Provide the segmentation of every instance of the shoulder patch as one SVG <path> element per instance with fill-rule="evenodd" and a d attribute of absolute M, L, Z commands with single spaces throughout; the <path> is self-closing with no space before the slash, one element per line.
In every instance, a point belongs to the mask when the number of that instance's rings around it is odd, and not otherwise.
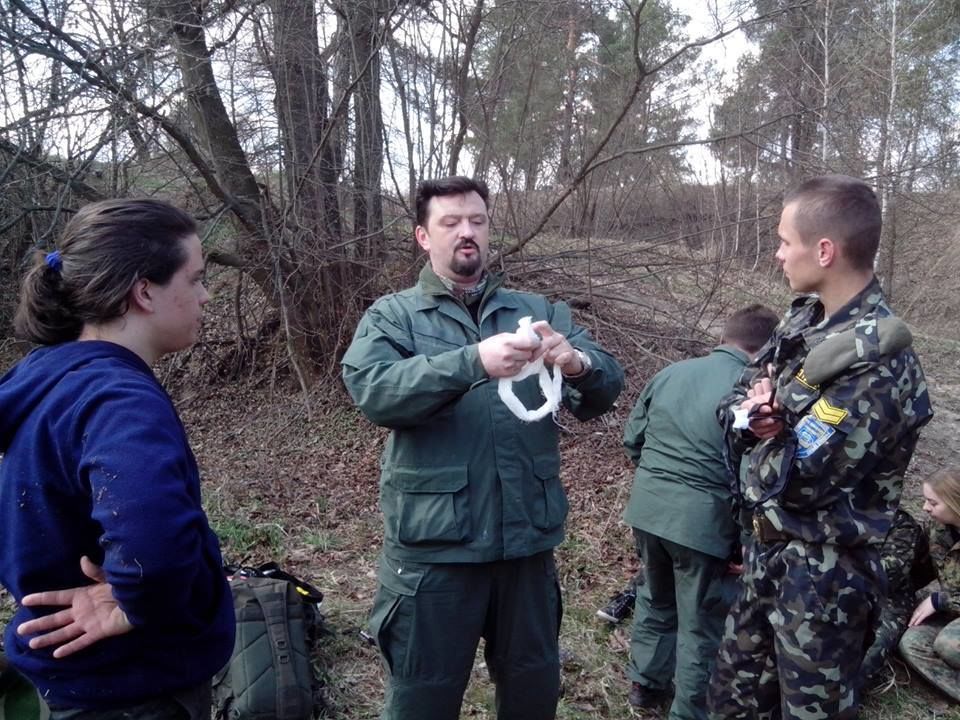
<path fill-rule="evenodd" d="M 849 414 L 847 410 L 831 405 L 826 399 L 821 397 L 812 407 L 812 412 L 815 417 L 825 423 L 836 426 L 843 422 Z"/>
<path fill-rule="evenodd" d="M 801 459 L 808 457 L 828 441 L 835 431 L 830 427 L 811 415 L 805 415 L 797 424 L 794 429 L 797 439 L 797 457 Z"/>
<path fill-rule="evenodd" d="M 806 377 L 806 376 L 802 367 L 796 375 L 795 378 L 800 384 L 809 389 L 815 391 L 819 389 L 820 385 L 810 383 Z"/>

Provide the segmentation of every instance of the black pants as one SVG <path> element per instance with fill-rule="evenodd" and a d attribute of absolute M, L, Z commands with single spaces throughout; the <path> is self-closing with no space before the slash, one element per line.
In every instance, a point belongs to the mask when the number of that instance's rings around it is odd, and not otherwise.
<path fill-rule="evenodd" d="M 209 720 L 211 708 L 211 686 L 209 681 L 198 687 L 177 693 L 170 697 L 155 699 L 122 708 L 107 710 L 88 710 L 64 708 L 55 709 L 51 708 L 51 720 Z"/>

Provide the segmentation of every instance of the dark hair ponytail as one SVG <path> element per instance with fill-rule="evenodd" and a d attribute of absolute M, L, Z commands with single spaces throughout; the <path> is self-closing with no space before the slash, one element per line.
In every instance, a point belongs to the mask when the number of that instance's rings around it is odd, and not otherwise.
<path fill-rule="evenodd" d="M 14 322 L 17 336 L 41 344 L 52 344 L 78 338 L 83 326 L 83 321 L 70 312 L 68 301 L 63 297 L 62 286 L 62 276 L 59 271 L 47 265 L 43 251 L 37 251 L 35 255 L 33 266 L 28 270 L 21 283 L 20 298 Z"/>
<path fill-rule="evenodd" d="M 130 291 L 139 279 L 144 278 L 160 285 L 166 284 L 188 257 L 181 241 L 196 233 L 196 223 L 186 213 L 166 203 L 151 199 L 119 199 L 92 203 L 83 207 L 65 226 L 56 254 L 37 252 L 33 265 L 22 280 L 19 304 L 14 321 L 17 336 L 42 345 L 50 345 L 77 339 L 85 324 L 108 321 L 125 315 Z"/>

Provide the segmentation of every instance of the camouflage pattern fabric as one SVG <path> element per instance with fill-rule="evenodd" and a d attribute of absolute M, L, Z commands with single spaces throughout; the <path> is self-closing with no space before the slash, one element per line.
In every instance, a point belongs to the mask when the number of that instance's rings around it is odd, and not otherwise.
<path fill-rule="evenodd" d="M 929 529 L 931 555 L 938 570 L 940 589 L 938 601 L 940 609 L 955 614 L 960 614 L 960 529 L 952 526 L 933 523 Z"/>
<path fill-rule="evenodd" d="M 860 676 L 865 686 L 869 686 L 872 678 L 884 668 L 887 659 L 905 631 L 916 604 L 916 592 L 936 578 L 937 572 L 932 560 L 926 534 L 921 525 L 904 510 L 898 509 L 889 533 L 881 549 L 881 562 L 887 578 L 888 587 L 886 595 L 881 601 L 879 618 L 873 632 L 874 637 L 861 665 Z"/>
<path fill-rule="evenodd" d="M 921 625 L 907 630 L 900 640 L 899 650 L 906 663 L 926 680 L 955 701 L 960 702 L 960 619 L 945 613 L 939 613 Z"/>
<path fill-rule="evenodd" d="M 741 504 L 766 520 L 790 542 L 754 546 L 744 577 L 744 591 L 731 611 L 708 695 L 712 718 L 763 717 L 856 718 L 855 685 L 883 586 L 878 547 L 886 537 L 901 496 L 903 477 L 923 425 L 933 416 L 925 380 L 915 353 L 909 347 L 884 356 L 878 339 L 877 320 L 891 315 L 876 279 L 827 320 L 816 296 L 796 299 L 772 338 L 717 410 L 722 424 L 730 429 L 733 412 L 770 364 L 787 429 L 780 437 L 760 441 L 749 431 L 728 431 L 729 448 L 734 465 L 742 457 Z M 812 349 L 828 338 L 851 329 L 856 361 L 821 386 L 807 381 L 803 363 Z"/>
<path fill-rule="evenodd" d="M 880 563 L 876 548 L 864 547 L 844 551 L 834 545 L 818 545 L 796 540 L 768 545 L 752 542 L 748 549 L 742 591 L 727 617 L 726 626 L 708 693 L 709 718 L 793 718 L 797 720 L 843 720 L 857 717 L 857 701 L 853 685 L 843 680 L 856 676 L 874 617 L 875 597 L 871 590 L 879 584 Z"/>
<path fill-rule="evenodd" d="M 905 661 L 929 682 L 956 701 L 960 701 L 960 619 L 956 619 L 960 609 L 960 529 L 952 526 L 935 523 L 929 528 L 930 542 L 930 553 L 939 573 L 940 586 L 937 601 L 941 611 L 921 625 L 907 630 L 900 641 L 899 650 Z"/>
<path fill-rule="evenodd" d="M 747 506 L 754 505 L 779 478 L 782 463 L 786 462 L 789 481 L 781 494 L 756 509 L 788 536 L 848 546 L 884 542 L 901 495 L 903 474 L 913 452 L 920 428 L 933 416 L 922 368 L 910 347 L 888 356 L 881 355 L 876 320 L 891 314 L 876 280 L 826 321 L 819 300 L 812 296 L 797 299 L 768 344 L 745 370 L 732 394 L 722 401 L 719 411 L 723 425 L 754 383 L 773 364 L 779 402 L 792 432 L 759 443 L 750 431 L 732 431 L 734 465 L 741 455 L 747 468 L 741 473 L 741 493 Z M 828 338 L 851 328 L 860 359 L 824 386 L 808 383 L 803 369 L 808 352 Z M 784 451 L 795 444 L 794 454 Z"/>

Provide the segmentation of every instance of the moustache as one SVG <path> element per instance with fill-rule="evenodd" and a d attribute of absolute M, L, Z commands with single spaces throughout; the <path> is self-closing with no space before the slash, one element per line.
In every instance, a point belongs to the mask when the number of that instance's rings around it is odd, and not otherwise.
<path fill-rule="evenodd" d="M 466 247 L 470 247 L 478 251 L 479 251 L 479 247 L 474 241 L 470 240 L 464 240 L 457 243 L 454 250 L 459 250 Z"/>

